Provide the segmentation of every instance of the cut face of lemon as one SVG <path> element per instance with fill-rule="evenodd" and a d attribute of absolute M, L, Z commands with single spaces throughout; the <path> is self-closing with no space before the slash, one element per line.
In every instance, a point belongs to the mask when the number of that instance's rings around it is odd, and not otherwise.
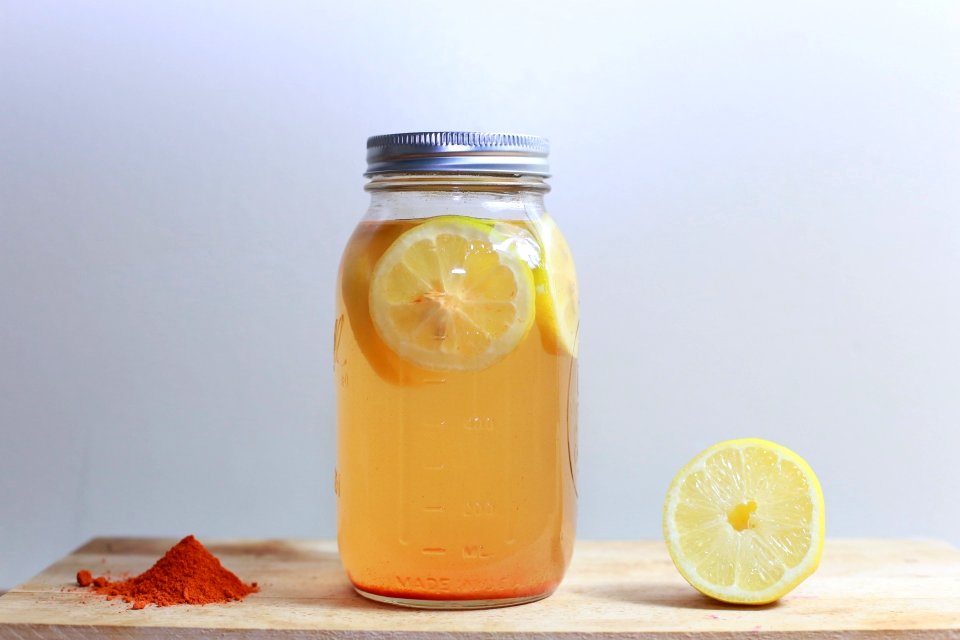
<path fill-rule="evenodd" d="M 816 570 L 822 554 L 825 526 L 824 500 L 818 479 L 807 463 L 795 453 L 775 443 L 758 439 L 739 439 L 719 443 L 701 453 L 680 470 L 671 483 L 665 503 L 663 529 L 668 550 L 679 571 L 689 583 L 704 594 L 723 601 L 744 604 L 765 604 L 781 598 Z"/>
<path fill-rule="evenodd" d="M 485 368 L 512 352 L 528 333 L 535 316 L 535 288 L 532 270 L 514 251 L 497 250 L 498 234 L 494 234 L 491 225 L 470 218 L 445 216 L 431 219 L 400 235 L 378 261 L 372 277 L 369 296 L 370 313 L 377 331 L 385 343 L 400 356 L 426 369 L 467 371 Z"/>
<path fill-rule="evenodd" d="M 561 350 L 576 357 L 578 350 L 579 311 L 579 292 L 574 262 L 571 250 L 559 228 L 549 215 L 543 215 L 536 224 L 543 255 L 542 263 L 534 271 L 537 290 L 537 317 L 544 336 L 545 346 L 554 353 Z"/>

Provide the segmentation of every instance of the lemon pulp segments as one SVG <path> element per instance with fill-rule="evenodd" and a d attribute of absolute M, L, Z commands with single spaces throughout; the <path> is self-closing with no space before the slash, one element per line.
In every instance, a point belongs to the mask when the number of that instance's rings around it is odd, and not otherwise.
<path fill-rule="evenodd" d="M 664 535 L 670 555 L 681 574 L 693 586 L 707 595 L 728 602 L 748 604 L 761 604 L 777 600 L 798 585 L 817 568 L 822 554 L 825 524 L 823 495 L 816 475 L 800 456 L 780 445 L 760 439 L 742 439 L 722 442 L 699 454 L 678 473 L 670 486 L 664 508 Z"/>
<path fill-rule="evenodd" d="M 381 257 L 374 270 L 370 290 L 369 308 L 376 330 L 387 345 L 400 356 L 424 368 L 436 370 L 475 370 L 485 368 L 510 353 L 527 334 L 535 318 L 535 285 L 530 267 L 515 252 L 499 250 L 490 224 L 460 216 L 444 216 L 427 220 L 399 236 Z"/>
<path fill-rule="evenodd" d="M 536 226 L 543 252 L 543 261 L 534 272 L 537 289 L 537 316 L 549 349 L 554 352 L 561 350 L 576 357 L 578 350 L 579 311 L 579 292 L 574 262 L 571 250 L 559 228 L 550 216 L 545 214 L 540 219 Z"/>

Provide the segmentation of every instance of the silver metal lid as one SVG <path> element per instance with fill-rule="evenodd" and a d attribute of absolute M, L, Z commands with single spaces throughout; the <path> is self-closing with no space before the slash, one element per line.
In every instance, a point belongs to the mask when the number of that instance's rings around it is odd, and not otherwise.
<path fill-rule="evenodd" d="M 367 139 L 367 170 L 365 176 L 387 173 L 468 173 L 549 176 L 548 154 L 550 145 L 546 138 L 508 133 L 451 132 L 414 132 L 373 136 Z"/>

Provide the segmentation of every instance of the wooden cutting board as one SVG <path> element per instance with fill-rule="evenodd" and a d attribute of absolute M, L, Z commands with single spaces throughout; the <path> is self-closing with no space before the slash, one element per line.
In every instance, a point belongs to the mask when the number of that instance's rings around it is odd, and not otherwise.
<path fill-rule="evenodd" d="M 960 638 L 960 551 L 943 542 L 931 541 L 829 540 L 819 571 L 778 604 L 755 608 L 722 605 L 696 593 L 676 572 L 661 541 L 578 542 L 570 572 L 554 596 L 536 603 L 497 610 L 450 612 L 415 611 L 373 603 L 355 594 L 344 578 L 333 541 L 264 540 L 205 542 L 227 567 L 247 581 L 258 581 L 263 590 L 242 602 L 223 605 L 152 607 L 137 611 L 75 589 L 74 576 L 79 569 L 137 574 L 150 566 L 175 540 L 102 538 L 91 541 L 28 582 L 0 597 L 0 639 L 112 637 L 117 638 L 331 638 L 372 639 L 442 638 L 451 640 L 537 637 L 591 639 L 655 637 L 659 639 L 779 638 Z"/>

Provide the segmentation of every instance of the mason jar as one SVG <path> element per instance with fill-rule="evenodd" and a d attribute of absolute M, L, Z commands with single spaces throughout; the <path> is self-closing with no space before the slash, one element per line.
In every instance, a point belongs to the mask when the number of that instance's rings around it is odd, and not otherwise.
<path fill-rule="evenodd" d="M 340 559 L 358 593 L 381 602 L 424 608 L 481 608 L 519 604 L 545 598 L 557 588 L 569 563 L 575 537 L 577 424 L 578 286 L 571 252 L 555 220 L 545 210 L 548 144 L 544 138 L 500 133 L 434 132 L 372 136 L 367 142 L 369 207 L 344 249 L 337 285 L 334 353 L 338 428 L 336 488 Z"/>

